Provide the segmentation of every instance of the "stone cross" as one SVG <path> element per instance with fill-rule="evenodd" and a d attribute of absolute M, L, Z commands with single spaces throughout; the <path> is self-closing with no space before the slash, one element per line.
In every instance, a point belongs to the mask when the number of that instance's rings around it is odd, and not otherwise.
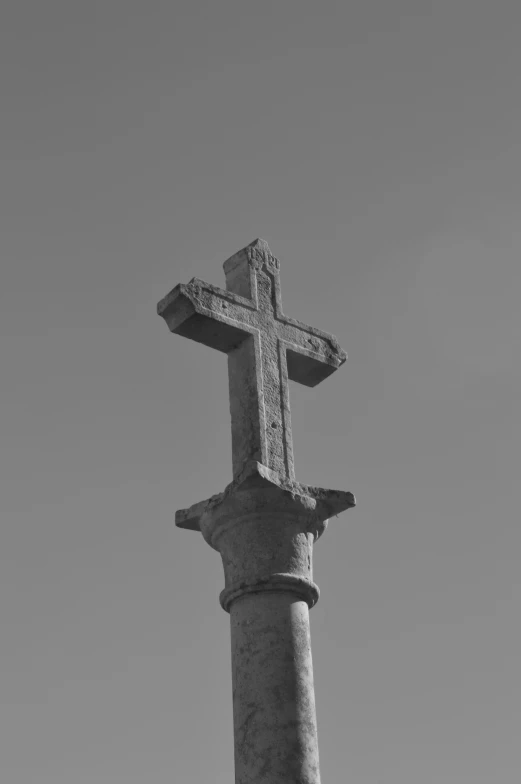
<path fill-rule="evenodd" d="M 227 290 L 213 286 L 195 278 L 187 285 L 179 284 L 159 305 L 160 312 L 172 331 L 228 354 L 228 365 L 232 435 L 233 474 L 237 476 L 249 460 L 254 460 L 275 471 L 281 476 L 294 480 L 294 468 L 287 378 L 314 387 L 346 361 L 346 356 L 334 337 L 285 316 L 282 311 L 278 260 L 273 257 L 265 241 L 258 240 L 224 262 Z"/>
<path fill-rule="evenodd" d="M 325 529 L 328 517 L 355 505 L 353 493 L 304 486 L 295 481 L 291 431 L 288 379 L 313 387 L 342 365 L 347 358 L 334 337 L 282 314 L 279 273 L 280 265 L 263 240 L 257 240 L 225 261 L 226 291 L 195 278 L 188 285 L 178 284 L 158 305 L 158 311 L 173 332 L 227 353 L 232 433 L 233 482 L 220 494 L 176 513 L 176 526 L 201 531 L 206 541 L 222 555 L 226 585 L 220 596 L 221 604 L 231 617 L 233 698 L 236 784 L 320 784 L 308 611 L 318 600 L 319 592 L 312 578 L 312 545 Z"/>

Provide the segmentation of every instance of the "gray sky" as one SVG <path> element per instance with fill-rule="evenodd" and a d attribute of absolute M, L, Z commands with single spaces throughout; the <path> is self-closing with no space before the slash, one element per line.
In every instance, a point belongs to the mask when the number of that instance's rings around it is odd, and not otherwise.
<path fill-rule="evenodd" d="M 171 334 L 155 313 L 156 302 L 176 284 L 197 276 L 223 286 L 222 261 L 260 235 L 280 259 L 285 313 L 335 334 L 350 356 L 344 368 L 313 390 L 291 386 L 297 479 L 304 482 L 356 492 L 358 508 L 333 520 L 315 551 L 315 575 L 323 595 L 311 618 L 323 784 L 513 784 L 521 768 L 521 684 L 519 474 L 520 455 L 521 127 L 521 5 L 513 0 L 383 0 L 258 2 L 6 0 L 0 25 L 2 282 L 0 311 L 2 374 L 0 597 L 0 778 L 8 784 L 112 784 L 232 782 L 233 764 L 228 618 L 217 604 L 223 580 L 220 559 L 196 533 L 174 529 L 174 512 L 221 490 L 232 477 L 226 370 L 224 356 Z"/>

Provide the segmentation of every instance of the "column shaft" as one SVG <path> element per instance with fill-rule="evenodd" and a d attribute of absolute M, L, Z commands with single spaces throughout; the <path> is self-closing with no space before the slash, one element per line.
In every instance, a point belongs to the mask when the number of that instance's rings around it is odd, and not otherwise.
<path fill-rule="evenodd" d="M 264 591 L 244 595 L 234 600 L 230 608 L 235 756 L 235 784 L 320 784 L 316 722 L 308 604 L 290 591 Z"/>

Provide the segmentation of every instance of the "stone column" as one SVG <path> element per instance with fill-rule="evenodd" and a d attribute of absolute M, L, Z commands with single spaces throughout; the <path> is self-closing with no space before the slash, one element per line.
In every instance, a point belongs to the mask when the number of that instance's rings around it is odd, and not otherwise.
<path fill-rule="evenodd" d="M 312 547 L 327 525 L 317 514 L 313 499 L 297 494 L 290 494 L 272 485 L 239 491 L 201 517 L 201 530 L 207 542 L 221 553 L 226 585 L 220 596 L 221 606 L 230 613 L 232 659 L 233 700 L 236 784 L 320 784 L 316 720 L 308 609 L 317 602 L 319 591 L 312 578 Z"/>
<path fill-rule="evenodd" d="M 235 784 L 320 784 L 318 749 L 309 625 L 308 604 L 290 591 L 271 591 L 255 594 L 245 594 L 235 599 L 230 609 L 232 656 L 233 704 L 235 751 Z"/>

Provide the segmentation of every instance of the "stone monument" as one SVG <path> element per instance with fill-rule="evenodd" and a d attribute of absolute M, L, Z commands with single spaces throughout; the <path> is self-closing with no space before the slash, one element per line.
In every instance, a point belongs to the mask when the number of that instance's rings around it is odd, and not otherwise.
<path fill-rule="evenodd" d="M 351 492 L 329 490 L 300 484 L 295 480 L 289 402 L 288 379 L 310 386 L 317 385 L 345 362 L 346 356 L 334 337 L 282 314 L 278 260 L 271 253 L 266 242 L 258 239 L 225 261 L 226 291 L 195 278 L 185 285 L 179 283 L 157 306 L 171 331 L 227 353 L 232 437 L 233 481 L 219 494 L 176 513 L 176 526 L 201 532 L 207 543 L 221 554 L 226 584 L 219 597 L 222 608 L 230 614 L 236 784 L 320 784 L 320 776 L 308 610 L 318 601 L 319 591 L 312 574 L 312 547 L 326 527 L 328 518 L 356 505 Z"/>

